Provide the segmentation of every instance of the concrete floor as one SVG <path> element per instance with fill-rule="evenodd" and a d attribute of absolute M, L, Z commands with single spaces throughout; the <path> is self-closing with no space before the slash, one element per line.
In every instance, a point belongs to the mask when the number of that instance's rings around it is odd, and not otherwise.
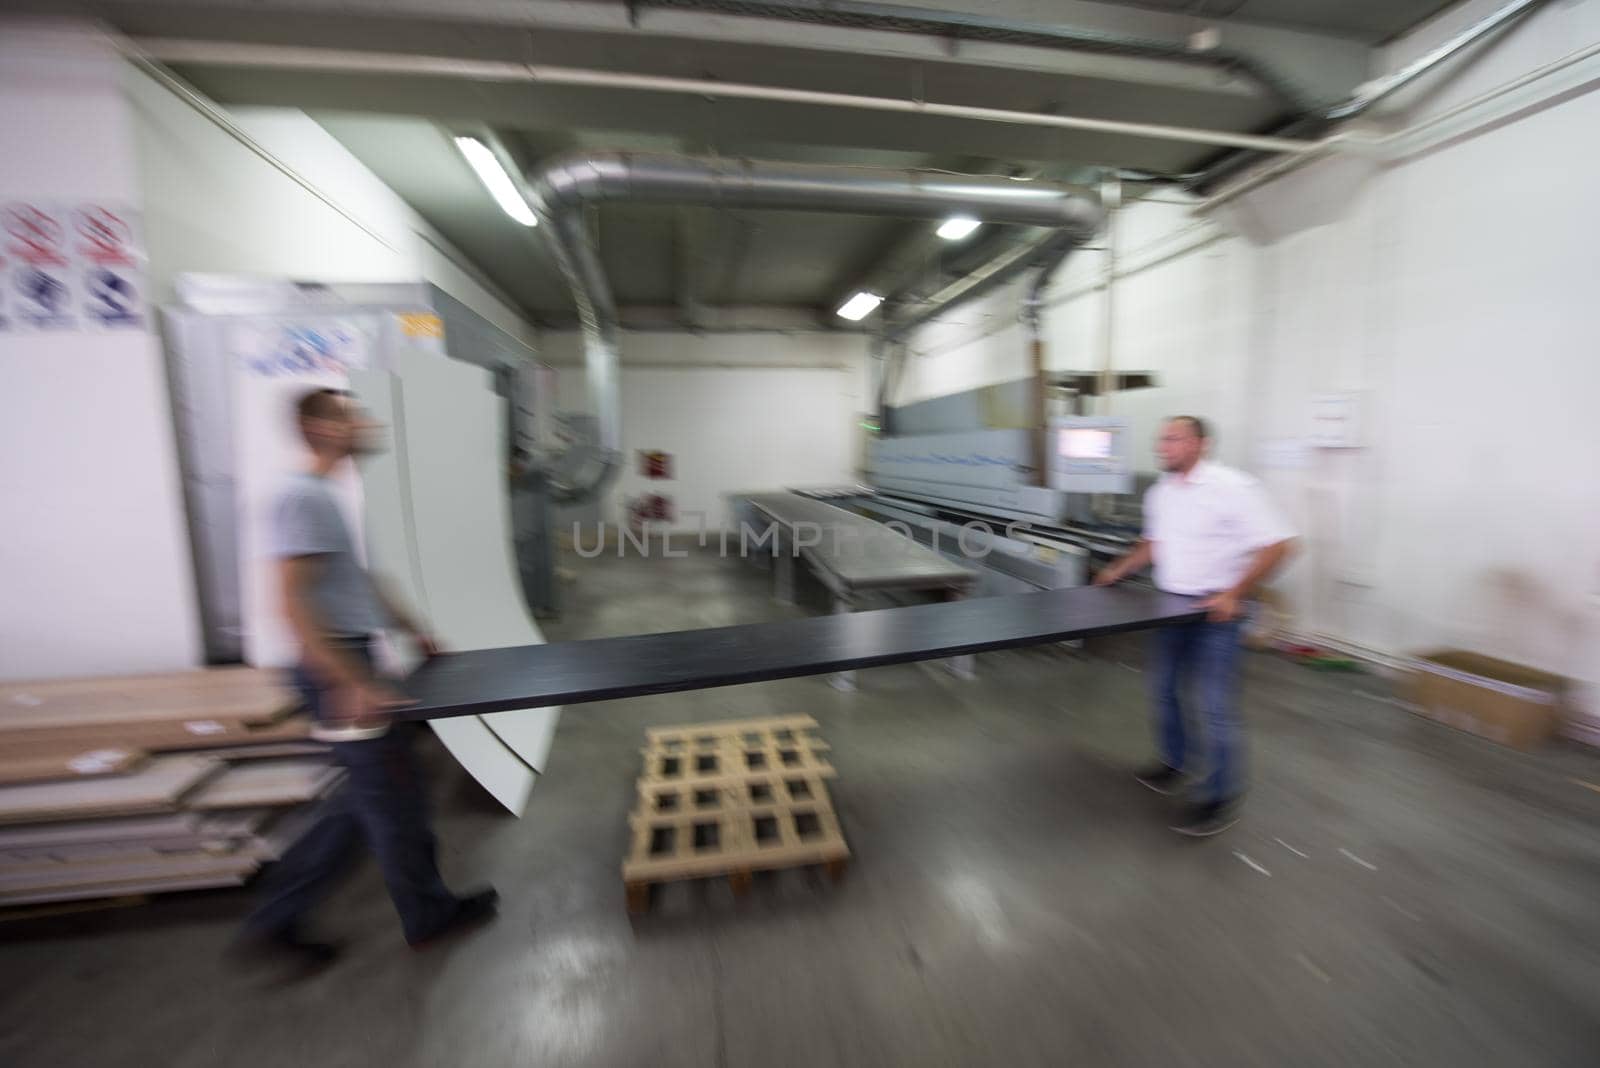
<path fill-rule="evenodd" d="M 1248 691 L 1255 782 L 1243 822 L 1217 840 L 1185 841 L 1166 830 L 1169 803 L 1134 784 L 1124 770 L 1149 758 L 1138 639 L 1124 636 L 1080 650 L 1040 649 L 982 655 L 977 682 L 962 683 L 930 664 L 874 669 L 847 695 L 814 678 L 586 706 L 567 712 L 526 820 L 511 821 L 436 752 L 443 863 L 454 882 L 493 881 L 506 899 L 496 926 L 421 954 L 408 951 L 369 863 L 327 903 L 320 922 L 351 947 L 334 969 L 298 985 L 275 984 L 227 969 L 218 958 L 249 898 L 246 890 L 170 896 L 141 907 L 0 925 L 0 1064 L 21 1065 L 715 1065 L 1595 1065 L 1600 1045 L 1600 757 L 1571 746 L 1523 756 L 1422 721 L 1393 706 L 1388 685 L 1370 676 L 1321 675 L 1271 657 L 1250 657 Z M 745 903 L 718 884 L 680 884 L 659 895 L 653 914 L 630 923 L 618 872 L 643 729 L 651 725 L 802 711 L 820 719 L 839 771 L 835 800 L 856 861 L 839 886 L 802 872 L 762 877 Z M 572 561 L 571 612 L 551 638 L 690 628 L 781 617 L 756 569 L 695 555 L 685 560 Z"/>

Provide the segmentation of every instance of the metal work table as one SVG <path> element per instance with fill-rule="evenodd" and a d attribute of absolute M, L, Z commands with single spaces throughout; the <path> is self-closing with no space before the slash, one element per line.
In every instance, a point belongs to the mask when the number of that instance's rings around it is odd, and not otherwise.
<path fill-rule="evenodd" d="M 442 654 L 422 665 L 403 685 L 416 703 L 395 713 L 407 719 L 427 719 L 605 700 L 739 684 L 953 656 L 1162 626 L 1202 616 L 1195 599 L 1137 589 L 1086 587 L 747 625 Z"/>
<path fill-rule="evenodd" d="M 894 532 L 877 521 L 828 503 L 791 493 L 754 494 L 745 498 L 753 508 L 774 522 L 793 539 L 798 531 L 809 527 L 818 537 L 818 542 L 793 543 L 825 584 L 836 592 L 894 589 L 966 589 L 976 578 L 975 571 Z"/>
<path fill-rule="evenodd" d="M 884 524 L 826 502 L 787 492 L 748 495 L 745 499 L 751 507 L 774 523 L 781 535 L 774 562 L 775 595 L 783 602 L 794 602 L 794 559 L 801 556 L 832 595 L 834 614 L 853 612 L 858 595 L 875 591 L 941 591 L 948 601 L 964 598 L 977 582 L 977 571 L 901 535 Z M 971 677 L 971 658 L 963 657 L 952 662 L 951 669 L 960 677 Z M 835 675 L 832 683 L 840 689 L 854 689 L 854 673 L 845 672 Z"/>

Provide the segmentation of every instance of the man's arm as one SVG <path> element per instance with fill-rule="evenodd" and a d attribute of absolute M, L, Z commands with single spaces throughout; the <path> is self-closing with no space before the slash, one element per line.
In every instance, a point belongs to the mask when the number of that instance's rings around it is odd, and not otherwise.
<path fill-rule="evenodd" d="M 1153 559 L 1153 544 L 1148 538 L 1140 538 L 1130 551 L 1095 575 L 1094 585 L 1101 586 L 1111 585 L 1125 577 L 1149 566 Z"/>
<path fill-rule="evenodd" d="M 368 573 L 371 587 L 383 610 L 396 627 L 412 635 L 424 656 L 431 657 L 438 655 L 439 649 L 430 631 L 418 623 L 412 615 L 404 609 L 403 604 L 393 593 L 387 584 L 376 575 Z"/>
<path fill-rule="evenodd" d="M 1228 622 L 1240 616 L 1240 603 L 1262 582 L 1271 576 L 1291 553 L 1295 542 L 1295 531 L 1258 482 L 1252 479 L 1246 482 L 1232 501 L 1241 537 L 1256 548 L 1250 566 L 1232 588 L 1218 592 L 1201 603 L 1209 609 L 1208 618 L 1215 622 Z"/>
<path fill-rule="evenodd" d="M 373 680 L 362 662 L 330 643 L 309 592 L 322 562 L 314 554 L 280 558 L 280 576 L 286 618 L 301 647 L 303 659 L 310 670 L 329 690 L 333 705 L 331 711 L 334 718 L 360 721 L 376 718 L 389 709 L 407 703 L 403 698 Z"/>
<path fill-rule="evenodd" d="M 1269 545 L 1257 551 L 1250 567 L 1236 585 L 1230 589 L 1213 595 L 1202 602 L 1202 607 L 1209 608 L 1208 619 L 1214 622 L 1227 622 L 1237 618 L 1240 613 L 1240 602 L 1249 596 L 1256 586 L 1276 571 L 1293 550 L 1295 539 L 1291 537 Z"/>

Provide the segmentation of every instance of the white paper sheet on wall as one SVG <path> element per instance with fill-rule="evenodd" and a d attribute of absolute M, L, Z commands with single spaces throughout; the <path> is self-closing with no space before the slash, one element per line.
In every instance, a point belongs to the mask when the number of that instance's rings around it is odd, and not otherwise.
<path fill-rule="evenodd" d="M 1261 440 L 1258 444 L 1258 464 L 1264 469 L 1297 470 L 1310 467 L 1311 449 L 1305 438 L 1271 438 Z"/>

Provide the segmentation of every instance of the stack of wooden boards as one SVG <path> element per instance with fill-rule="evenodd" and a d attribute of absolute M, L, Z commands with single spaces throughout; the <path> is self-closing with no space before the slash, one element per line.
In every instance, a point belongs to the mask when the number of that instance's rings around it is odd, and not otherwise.
<path fill-rule="evenodd" d="M 749 891 L 752 872 L 822 864 L 834 879 L 842 874 L 849 855 L 825 782 L 836 775 L 812 717 L 796 716 L 680 726 L 647 730 L 643 775 L 637 782 L 637 805 L 631 816 L 631 845 L 622 869 L 630 912 L 646 911 L 654 885 L 683 879 L 726 876 L 735 895 Z"/>
<path fill-rule="evenodd" d="M 330 763 L 326 747 L 310 739 L 308 724 L 277 673 L 245 667 L 144 676 L 0 684 L 0 906 L 242 884 L 265 861 L 277 857 L 306 827 L 309 803 L 332 789 L 342 773 Z"/>

